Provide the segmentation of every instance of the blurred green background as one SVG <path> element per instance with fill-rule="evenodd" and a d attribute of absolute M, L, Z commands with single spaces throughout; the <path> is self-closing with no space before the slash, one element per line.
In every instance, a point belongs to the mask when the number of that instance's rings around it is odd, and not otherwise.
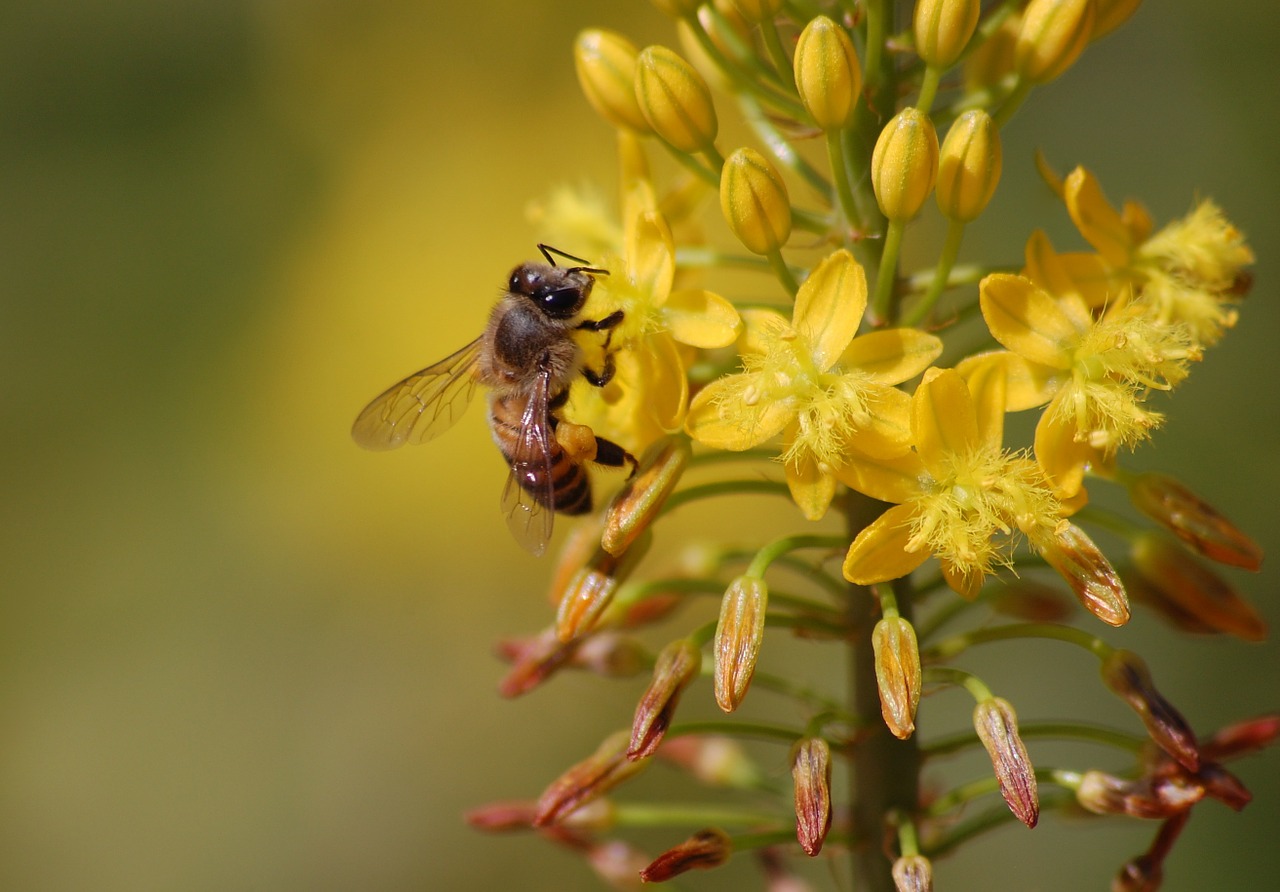
<path fill-rule="evenodd" d="M 666 23 L 647 3 L 515 2 L 446 5 L 404 0 L 298 2 L 10 0 L 0 7 L 0 447 L 6 483 L 0 505 L 0 888 L 8 890 L 360 890 L 597 888 L 579 861 L 531 837 L 485 838 L 462 825 L 464 809 L 496 798 L 528 797 L 628 718 L 641 685 L 572 676 L 517 702 L 498 699 L 494 639 L 545 625 L 547 563 L 532 561 L 509 540 L 495 506 L 504 471 L 478 411 L 429 449 L 375 456 L 356 450 L 346 433 L 355 411 L 390 381 L 451 351 L 477 333 L 508 268 L 533 250 L 524 207 L 558 184 L 592 180 L 612 190 L 612 138 L 578 94 L 569 50 L 576 30 L 593 23 L 627 31 L 638 44 L 675 41 Z M 1084 162 L 1098 173 L 1113 200 L 1138 196 L 1162 222 L 1212 195 L 1247 234 L 1260 260 L 1240 326 L 1195 369 L 1143 464 L 1180 474 L 1279 554 L 1277 245 L 1275 14 L 1266 3 L 1151 3 L 1021 111 L 1006 136 L 1006 184 L 962 254 L 1016 257 L 1030 228 L 1044 224 L 1068 247 L 1066 214 L 1035 182 L 1030 151 L 1041 146 L 1060 168 Z M 1004 830 L 938 866 L 940 888 L 1070 889 L 1104 888 L 1117 864 L 1145 847 L 1155 826 L 1048 821 L 1033 833 Z M 1109 639 L 1145 653 L 1161 686 L 1201 731 L 1280 705 L 1277 648 L 1179 637 L 1144 613 Z M 1210 802 L 1198 810 L 1169 864 L 1168 890 L 1256 886 L 1280 872 L 1280 759 L 1273 753 L 1234 765 L 1258 797 L 1242 816 Z M 1026 651 L 1018 667 L 991 665 L 1025 715 L 1087 715 L 1103 705 L 1087 663 Z M 1233 577 L 1275 624 L 1280 619 L 1272 570 Z M 743 864 L 687 881 L 687 888 L 757 887 Z"/>

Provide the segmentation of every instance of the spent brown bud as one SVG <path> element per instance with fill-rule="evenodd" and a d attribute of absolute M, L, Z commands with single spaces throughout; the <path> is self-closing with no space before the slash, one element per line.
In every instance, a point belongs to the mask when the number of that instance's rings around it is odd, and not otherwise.
<path fill-rule="evenodd" d="M 1219 761 L 1258 751 L 1272 745 L 1280 736 L 1280 715 L 1266 715 L 1236 723 L 1220 730 L 1210 737 L 1200 748 L 1201 756 L 1207 760 Z"/>
<path fill-rule="evenodd" d="M 717 703 L 725 713 L 733 712 L 744 699 L 754 673 L 763 639 L 768 593 L 764 579 L 743 575 L 733 580 L 723 597 L 713 645 L 714 659 L 714 690 Z"/>
<path fill-rule="evenodd" d="M 1162 534 L 1145 531 L 1132 540 L 1130 554 L 1133 564 L 1145 583 L 1143 595 L 1156 608 L 1171 607 L 1171 618 L 1189 617 L 1198 625 L 1209 631 L 1231 634 L 1248 641 L 1263 641 L 1267 634 L 1267 624 L 1260 614 L 1226 581 L 1193 557 L 1183 547 Z"/>
<path fill-rule="evenodd" d="M 1101 668 L 1104 684 L 1123 699 L 1139 716 L 1153 741 L 1189 771 L 1195 772 L 1199 766 L 1199 753 L 1194 733 L 1185 719 L 1178 711 L 1154 686 L 1150 672 L 1144 661 L 1136 653 L 1117 648 L 1103 658 Z"/>
<path fill-rule="evenodd" d="M 556 634 L 561 641 L 568 642 L 583 636 L 594 628 L 597 621 L 616 593 L 619 581 L 613 576 L 595 567 L 584 567 L 579 570 L 569 582 L 558 605 L 556 621 Z"/>
<path fill-rule="evenodd" d="M 1176 479 L 1164 474 L 1151 472 L 1136 475 L 1128 486 L 1129 495 L 1135 507 L 1169 530 L 1196 552 L 1212 560 L 1252 571 L 1260 570 L 1263 557 L 1262 549 L 1232 522 Z"/>
<path fill-rule="evenodd" d="M 691 455 L 690 441 L 684 437 L 666 437 L 654 444 L 641 459 L 638 471 L 614 499 L 606 511 L 604 530 L 601 539 L 601 547 L 611 555 L 620 555 L 647 529 L 660 512 L 668 497 L 679 481 Z"/>
<path fill-rule="evenodd" d="M 585 859 L 596 874 L 612 889 L 632 889 L 641 886 L 640 873 L 650 861 L 649 857 L 623 840 L 613 839 L 589 845 L 585 853 Z"/>
<path fill-rule="evenodd" d="M 732 843 L 728 836 L 718 829 L 710 828 L 698 832 L 685 841 L 660 855 L 640 872 L 643 882 L 663 882 L 690 870 L 712 868 L 723 864 L 732 852 Z"/>
<path fill-rule="evenodd" d="M 803 850 L 811 857 L 819 853 L 832 823 L 831 798 L 831 786 L 832 768 L 830 748 L 824 739 L 815 737 L 802 739 L 792 749 L 792 773 L 795 809 L 797 821 L 797 838 Z"/>
<path fill-rule="evenodd" d="M 579 808 L 603 795 L 642 770 L 649 764 L 647 760 L 634 761 L 627 758 L 626 751 L 630 735 L 630 731 L 619 731 L 606 738 L 592 755 L 572 767 L 549 785 L 538 799 L 533 822 L 535 826 L 542 827 L 561 822 Z"/>
<path fill-rule="evenodd" d="M 914 731 L 914 721 L 921 693 L 921 668 L 917 640 L 914 629 L 907 620 L 897 616 L 882 618 L 873 629 L 872 640 L 876 677 L 883 717 L 888 728 L 899 739 L 908 739 Z"/>
<path fill-rule="evenodd" d="M 1202 767 L 1196 774 L 1196 778 L 1202 785 L 1205 793 L 1236 811 L 1241 811 L 1252 799 L 1252 794 L 1240 779 L 1217 763 L 1202 763 Z"/>
<path fill-rule="evenodd" d="M 1087 810 L 1100 814 L 1115 814 L 1144 819 L 1165 819 L 1186 810 L 1205 797 L 1206 787 L 1192 776 L 1181 772 L 1131 780 L 1122 779 L 1099 771 L 1090 771 L 1085 773 L 1076 792 L 1077 801 Z"/>
<path fill-rule="evenodd" d="M 572 661 L 579 645 L 579 641 L 562 643 L 551 628 L 533 638 L 503 641 L 499 646 L 499 655 L 512 663 L 512 667 L 499 683 L 499 692 L 502 697 L 513 698 L 528 693 Z"/>
<path fill-rule="evenodd" d="M 899 857 L 894 863 L 892 869 L 892 874 L 897 892 L 932 892 L 933 888 L 932 866 L 930 860 L 919 854 Z"/>
<path fill-rule="evenodd" d="M 993 697 L 977 703 L 973 718 L 975 731 L 990 756 L 1002 795 L 1013 814 L 1030 829 L 1038 822 L 1038 786 L 1033 766 L 1018 731 L 1016 714 L 1011 704 L 1002 698 Z"/>
<path fill-rule="evenodd" d="M 652 755 L 657 749 L 670 725 L 682 692 L 697 677 L 701 664 L 701 651 L 690 639 L 680 639 L 670 643 L 660 653 L 655 662 L 652 681 L 642 696 L 636 708 L 627 755 L 632 760 Z"/>
<path fill-rule="evenodd" d="M 1080 527 L 1067 523 L 1052 536 L 1037 543 L 1041 555 L 1067 582 L 1083 606 L 1104 622 L 1114 626 L 1124 625 L 1130 619 L 1130 610 L 1126 591 L 1119 575 L 1102 552 Z"/>
<path fill-rule="evenodd" d="M 472 828 L 485 832 L 507 832 L 528 830 L 532 828 L 536 808 L 535 803 L 526 801 L 505 801 L 491 803 L 472 809 L 465 814 L 464 819 Z"/>

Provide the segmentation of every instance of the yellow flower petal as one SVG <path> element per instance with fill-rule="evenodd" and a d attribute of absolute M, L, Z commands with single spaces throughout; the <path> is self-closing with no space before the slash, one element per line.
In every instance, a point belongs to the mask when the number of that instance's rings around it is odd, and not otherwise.
<path fill-rule="evenodd" d="M 780 341 L 795 336 L 789 322 L 780 314 L 774 310 L 747 308 L 740 313 L 744 328 L 744 332 L 739 348 L 741 354 L 764 354 Z"/>
<path fill-rule="evenodd" d="M 1025 251 L 1025 265 L 1024 274 L 1042 289 L 1053 295 L 1077 294 L 1089 307 L 1098 308 L 1114 300 L 1121 285 L 1100 254 L 1080 252 L 1056 254 L 1043 230 L 1035 230 L 1029 239 Z"/>
<path fill-rule="evenodd" d="M 1097 451 L 1084 442 L 1076 441 L 1077 430 L 1075 424 L 1066 413 L 1055 411 L 1056 405 L 1051 402 L 1042 415 L 1035 432 L 1034 450 L 1037 461 L 1060 499 L 1071 499 L 1082 492 L 1083 478 L 1085 471 L 1097 456 Z"/>
<path fill-rule="evenodd" d="M 793 460 L 785 463 L 786 478 L 793 500 L 807 520 L 814 521 L 820 520 L 826 513 L 834 496 L 836 480 L 832 472 L 823 470 L 807 450 Z M 789 434 L 787 440 L 792 439 Z"/>
<path fill-rule="evenodd" d="M 867 585 L 899 578 L 911 572 L 925 562 L 930 556 L 926 549 L 908 553 L 906 546 L 911 534 L 911 523 L 915 514 L 915 507 L 906 505 L 899 505 L 891 508 L 861 531 L 849 548 L 843 566 L 843 573 L 846 579 L 855 584 Z"/>
<path fill-rule="evenodd" d="M 648 384 L 648 395 L 645 401 L 645 407 L 652 420 L 664 431 L 670 433 L 680 430 L 683 426 L 689 397 L 687 376 L 676 345 L 670 336 L 660 331 L 649 336 L 648 342 L 651 349 L 638 351 L 641 378 Z"/>
<path fill-rule="evenodd" d="M 795 416 L 795 410 L 789 401 L 777 401 L 761 399 L 749 406 L 743 399 L 742 394 L 756 376 L 747 374 L 736 374 L 720 378 L 708 385 L 693 398 L 684 426 L 690 436 L 707 446 L 736 451 L 745 450 L 761 443 L 780 433 Z"/>
<path fill-rule="evenodd" d="M 800 287 L 796 299 L 792 324 L 801 339 L 807 344 L 814 363 L 821 372 L 829 369 L 849 344 L 860 325 L 867 302 L 867 286 L 863 269 L 848 251 L 841 249 L 826 257 L 813 271 Z"/>
<path fill-rule="evenodd" d="M 1069 213 L 1083 237 L 1112 265 L 1122 267 L 1128 264 L 1134 247 L 1131 233 L 1121 216 L 1106 199 L 1096 178 L 1084 168 L 1078 167 L 1064 180 L 1064 196 Z"/>
<path fill-rule="evenodd" d="M 885 385 L 895 385 L 912 378 L 924 371 L 940 354 L 943 348 L 941 340 L 934 336 L 913 328 L 899 328 L 878 331 L 854 338 L 842 355 L 839 363 L 845 368 L 856 368 L 868 374 L 873 382 Z"/>
<path fill-rule="evenodd" d="M 900 456 L 910 451 L 912 442 L 911 421 L 911 396 L 895 388 L 886 386 L 873 386 L 868 388 L 869 420 L 852 434 L 849 445 L 873 459 L 886 459 Z"/>
<path fill-rule="evenodd" d="M 912 430 L 917 452 L 926 468 L 932 469 L 944 467 L 949 456 L 972 453 L 981 445 L 975 408 L 968 389 L 961 375 L 953 369 L 935 369 L 927 371 L 912 400 Z"/>
<path fill-rule="evenodd" d="M 1050 400 L 1059 388 L 1063 379 L 1059 370 L 1029 361 L 1015 353 L 1004 350 L 997 350 L 969 357 L 957 364 L 957 371 L 969 381 L 986 366 L 997 366 L 1004 370 L 1005 382 L 1006 412 L 1022 411 L 1042 405 Z"/>
<path fill-rule="evenodd" d="M 652 295 L 653 304 L 659 305 L 665 300 L 674 278 L 675 267 L 673 238 L 665 219 L 656 211 L 646 211 L 637 218 L 635 224 L 627 233 L 625 255 L 629 281 L 641 293 Z"/>
<path fill-rule="evenodd" d="M 708 349 L 726 347 L 735 341 L 742 327 L 742 323 L 737 311 L 731 303 L 719 295 L 712 292 L 699 289 L 672 291 L 662 308 L 662 317 L 669 332 L 677 341 L 691 346 Z"/>
<path fill-rule="evenodd" d="M 1006 408 L 1006 376 L 1004 364 L 999 363 L 987 363 L 978 365 L 966 380 L 976 413 L 980 441 L 989 446 L 1001 447 L 1003 442 L 1003 425 Z"/>
<path fill-rule="evenodd" d="M 983 315 L 992 334 L 1002 345 L 1032 361 L 1060 369 L 1070 368 L 1072 360 L 1069 350 L 1079 339 L 1080 332 L 1070 317 L 1049 294 L 1038 288 L 1028 278 L 1007 274 L 993 274 L 984 278 L 980 284 L 980 302 Z"/>
<path fill-rule="evenodd" d="M 851 451 L 846 453 L 844 464 L 835 469 L 836 478 L 848 486 L 877 500 L 895 503 L 904 503 L 922 494 L 920 479 L 927 473 L 916 453 L 909 453 L 889 459 L 874 459 Z"/>

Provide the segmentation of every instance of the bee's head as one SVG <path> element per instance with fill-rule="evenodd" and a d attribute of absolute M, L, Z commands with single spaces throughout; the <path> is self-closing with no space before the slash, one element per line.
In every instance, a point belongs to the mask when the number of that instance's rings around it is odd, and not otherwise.
<path fill-rule="evenodd" d="M 570 319 L 580 312 L 594 284 L 593 274 L 601 271 L 580 267 L 562 268 L 539 263 L 529 262 L 516 267 L 511 273 L 507 288 L 510 292 L 527 297 L 548 317 L 554 319 Z"/>

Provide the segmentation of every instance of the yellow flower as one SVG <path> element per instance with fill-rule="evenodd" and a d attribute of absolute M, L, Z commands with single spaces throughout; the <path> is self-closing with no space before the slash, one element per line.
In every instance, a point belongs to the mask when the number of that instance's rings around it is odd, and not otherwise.
<path fill-rule="evenodd" d="M 640 451 L 663 434 L 681 429 L 689 399 L 685 359 L 678 344 L 699 348 L 719 348 L 735 342 L 742 324 L 734 307 L 720 295 L 702 289 L 673 289 L 676 271 L 674 242 L 668 225 L 659 210 L 637 208 L 638 213 L 628 221 L 621 255 L 606 256 L 602 264 L 610 274 L 599 278 L 595 287 L 605 313 L 619 308 L 625 315 L 613 334 L 612 348 L 623 348 L 615 352 L 616 375 L 606 388 L 579 388 L 573 392 L 567 416 L 596 430 L 610 432 L 631 448 Z"/>
<path fill-rule="evenodd" d="M 1014 411 L 1048 404 L 1036 429 L 1035 455 L 1063 499 L 1079 494 L 1084 470 L 1092 461 L 1109 459 L 1120 446 L 1133 447 L 1162 422 L 1162 416 L 1143 405 L 1150 389 L 1168 390 L 1186 378 L 1188 363 L 1200 357 L 1186 327 L 1157 324 L 1132 303 L 1096 319 L 1080 296 L 1071 294 L 1056 299 L 1026 277 L 995 273 L 980 282 L 980 304 L 992 336 L 1011 352 L 982 354 L 963 361 L 958 370 L 969 379 L 980 369 L 1000 366 L 1007 377 L 1007 410 Z"/>
<path fill-rule="evenodd" d="M 1019 532 L 1035 543 L 1048 540 L 1062 524 L 1063 509 L 1039 468 L 1027 455 L 1002 450 L 1005 383 L 1000 368 L 992 366 L 973 376 L 971 389 L 956 370 L 929 368 L 911 400 L 911 431 L 916 451 L 885 461 L 851 456 L 838 473 L 842 482 L 874 498 L 896 504 L 858 534 L 848 550 L 843 568 L 846 580 L 864 585 L 900 578 L 917 568 L 932 555 L 938 558 L 949 586 L 966 597 L 974 597 L 995 565 L 1009 564 L 1015 539 Z"/>
<path fill-rule="evenodd" d="M 1224 330 L 1236 324 L 1234 287 L 1244 267 L 1255 260 L 1241 233 L 1233 227 L 1213 201 L 1203 200 L 1187 215 L 1152 235 L 1153 224 L 1147 212 L 1131 201 L 1119 212 L 1106 199 L 1096 178 L 1088 170 L 1078 167 L 1063 180 L 1063 199 L 1079 231 L 1115 272 L 1127 276 L 1133 282 L 1139 303 L 1148 315 L 1164 324 L 1186 324 L 1198 344 L 1210 345 L 1219 340 Z"/>
<path fill-rule="evenodd" d="M 909 450 L 909 397 L 893 386 L 917 375 L 940 354 L 942 346 L 938 338 L 913 329 L 889 329 L 854 338 L 868 302 L 864 269 L 842 248 L 822 260 L 799 289 L 791 321 L 771 310 L 746 311 L 746 339 L 742 355 L 743 371 L 714 380 L 693 399 L 686 424 L 689 434 L 706 446 L 737 451 L 748 449 L 783 433 L 785 444 L 783 459 L 791 492 L 806 518 L 822 517 L 834 493 L 835 471 L 850 448 L 875 457 L 888 458 Z"/>

